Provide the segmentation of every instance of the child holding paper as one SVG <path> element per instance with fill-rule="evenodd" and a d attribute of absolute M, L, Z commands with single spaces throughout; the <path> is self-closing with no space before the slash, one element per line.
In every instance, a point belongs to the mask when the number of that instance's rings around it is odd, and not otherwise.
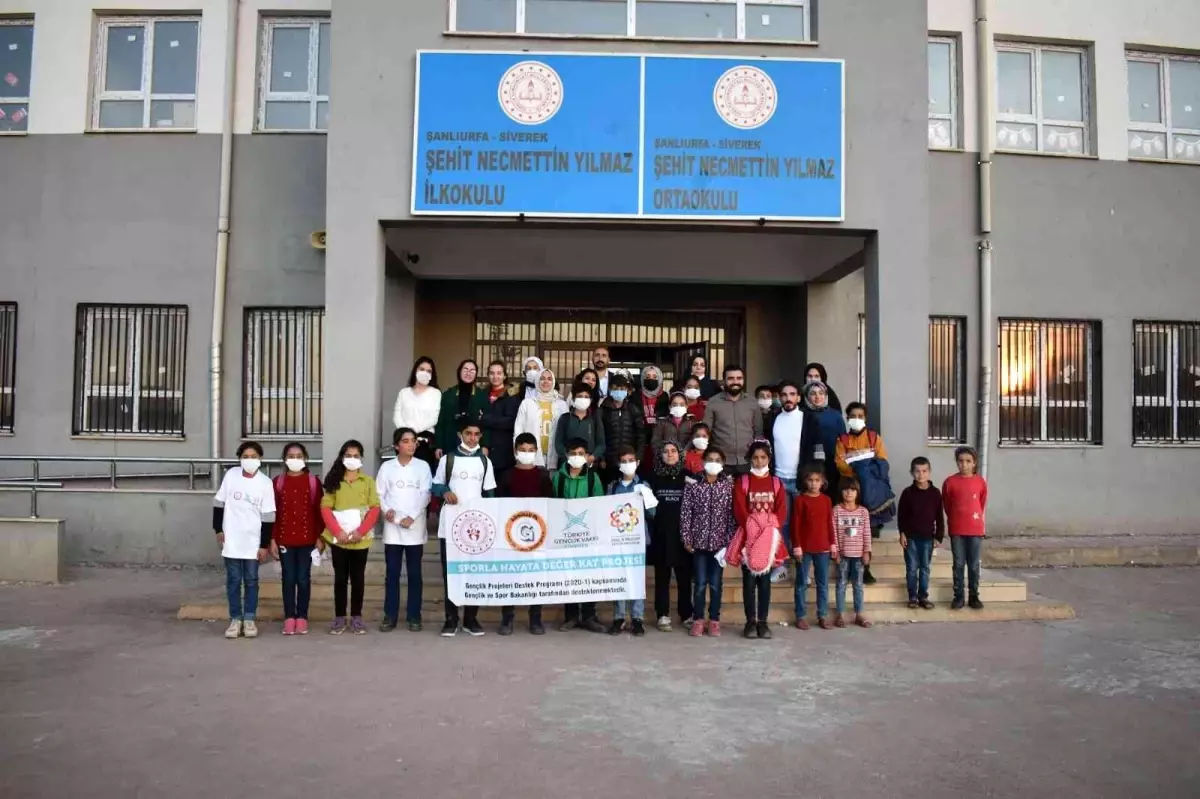
<path fill-rule="evenodd" d="M 380 501 L 374 479 L 362 473 L 363 445 L 355 439 L 343 444 L 324 480 L 325 494 L 320 504 L 325 528 L 322 538 L 332 545 L 332 559 L 334 570 L 335 614 L 329 633 L 338 636 L 347 630 L 347 580 L 350 584 L 350 628 L 355 635 L 366 634 L 362 613 L 365 584 L 365 573 L 373 529 L 380 514 Z"/>
<path fill-rule="evenodd" d="M 723 569 L 723 552 L 733 536 L 736 526 L 733 511 L 733 488 L 731 479 L 723 476 L 725 456 L 719 449 L 709 446 L 705 452 L 702 479 L 687 486 L 684 492 L 680 523 L 681 537 L 686 550 L 694 556 L 694 586 L 693 601 L 695 617 L 690 630 L 690 636 L 699 637 L 707 633 L 714 637 L 720 636 L 720 618 Z M 704 621 L 706 590 L 709 603 L 709 621 Z"/>
<path fill-rule="evenodd" d="M 617 451 L 619 477 L 610 484 L 607 491 L 608 495 L 638 494 L 642 497 L 646 514 L 645 525 L 653 518 L 658 503 L 648 485 L 641 480 L 637 473 L 639 465 L 635 448 L 631 446 L 622 446 Z M 645 599 L 634 599 L 632 603 L 632 634 L 636 637 L 645 636 L 644 617 Z M 631 602 L 624 600 L 617 600 L 614 604 L 614 619 L 608 631 L 609 635 L 617 635 L 624 629 L 626 614 Z M 644 543 L 649 544 L 648 532 Z"/>

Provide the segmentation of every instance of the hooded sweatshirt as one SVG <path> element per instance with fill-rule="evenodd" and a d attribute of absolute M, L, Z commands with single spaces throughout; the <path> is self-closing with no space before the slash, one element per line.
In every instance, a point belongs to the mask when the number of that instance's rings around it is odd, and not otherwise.
<path fill-rule="evenodd" d="M 577 476 L 571 476 L 569 465 L 564 462 L 556 473 L 552 475 L 553 494 L 554 498 L 569 499 L 579 499 L 603 496 L 604 490 L 599 476 L 589 467 L 585 465 Z"/>

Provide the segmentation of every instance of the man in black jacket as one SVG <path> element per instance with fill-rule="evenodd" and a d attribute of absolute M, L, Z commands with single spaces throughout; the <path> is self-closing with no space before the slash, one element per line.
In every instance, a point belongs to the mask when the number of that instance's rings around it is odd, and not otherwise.
<path fill-rule="evenodd" d="M 523 397 L 520 385 L 509 388 L 506 384 L 506 370 L 504 362 L 492 361 L 488 368 L 489 402 L 481 420 L 484 447 L 495 471 L 495 477 L 498 483 L 504 473 L 514 465 L 513 442 L 515 422 Z"/>
<path fill-rule="evenodd" d="M 605 436 L 605 454 L 600 466 L 601 478 L 606 486 L 616 479 L 618 472 L 618 461 L 617 452 L 624 446 L 633 447 L 635 452 L 641 454 L 647 440 L 643 410 L 634 406 L 628 400 L 632 385 L 627 377 L 618 373 L 612 373 L 609 379 L 608 395 L 601 404 L 600 409 Z"/>

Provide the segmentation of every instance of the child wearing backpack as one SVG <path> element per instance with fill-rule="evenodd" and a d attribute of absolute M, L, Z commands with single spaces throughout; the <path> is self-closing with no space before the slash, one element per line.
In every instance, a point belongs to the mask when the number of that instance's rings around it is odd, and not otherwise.
<path fill-rule="evenodd" d="M 276 521 L 270 546 L 271 556 L 280 561 L 285 620 L 282 635 L 308 635 L 308 614 L 311 592 L 311 572 L 315 552 L 317 559 L 325 546 L 320 537 L 323 526 L 320 510 L 323 490 L 320 479 L 307 468 L 308 452 L 300 442 L 292 442 L 285 445 L 282 456 L 287 471 L 276 476 L 273 481 L 276 512 Z"/>
<path fill-rule="evenodd" d="M 766 441 L 756 440 L 746 453 L 751 473 L 738 476 L 735 480 L 733 511 L 738 527 L 728 547 L 727 563 L 742 567 L 744 608 L 746 620 L 743 638 L 771 639 L 772 635 L 768 621 L 772 570 L 787 562 L 788 551 L 782 535 L 783 522 L 787 514 L 787 494 L 782 481 L 770 473 L 771 450 Z"/>
<path fill-rule="evenodd" d="M 867 408 L 862 402 L 852 402 L 846 406 L 846 424 L 849 431 L 838 437 L 835 449 L 835 464 L 840 477 L 852 477 L 858 481 L 860 488 L 858 500 L 870 513 L 872 539 L 879 538 L 883 525 L 895 517 L 895 495 L 890 486 L 890 468 L 886 449 L 882 437 L 867 425 Z M 876 583 L 868 565 L 864 572 L 863 581 L 865 585 Z"/>
<path fill-rule="evenodd" d="M 649 524 L 654 517 L 656 508 L 658 503 L 649 487 L 637 474 L 639 466 L 636 447 L 626 445 L 619 448 L 617 453 L 618 463 L 618 477 L 608 486 L 607 495 L 639 494 L 642 496 L 646 515 L 645 522 L 646 537 L 644 542 L 649 545 Z M 644 619 L 645 599 L 636 599 L 631 601 L 617 600 L 614 604 L 614 619 L 608 630 L 609 635 L 619 635 L 624 628 L 627 608 L 632 610 L 631 632 L 634 637 L 645 636 Z"/>

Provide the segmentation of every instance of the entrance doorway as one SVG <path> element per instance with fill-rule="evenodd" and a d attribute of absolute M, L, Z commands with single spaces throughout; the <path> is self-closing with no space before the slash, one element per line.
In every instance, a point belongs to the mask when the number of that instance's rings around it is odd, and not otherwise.
<path fill-rule="evenodd" d="M 690 371 L 690 360 L 697 354 L 707 355 L 710 374 L 720 375 L 726 362 L 744 362 L 745 332 L 743 311 L 713 310 L 636 311 L 612 308 L 517 307 L 503 308 L 474 308 L 474 353 L 481 366 L 493 360 L 502 360 L 511 375 L 521 374 L 525 357 L 536 354 L 558 378 L 560 391 L 568 391 L 574 376 L 590 365 L 593 348 L 603 343 L 610 348 L 610 368 L 638 380 L 643 366 L 654 365 L 662 371 L 664 386 L 671 386 Z"/>

